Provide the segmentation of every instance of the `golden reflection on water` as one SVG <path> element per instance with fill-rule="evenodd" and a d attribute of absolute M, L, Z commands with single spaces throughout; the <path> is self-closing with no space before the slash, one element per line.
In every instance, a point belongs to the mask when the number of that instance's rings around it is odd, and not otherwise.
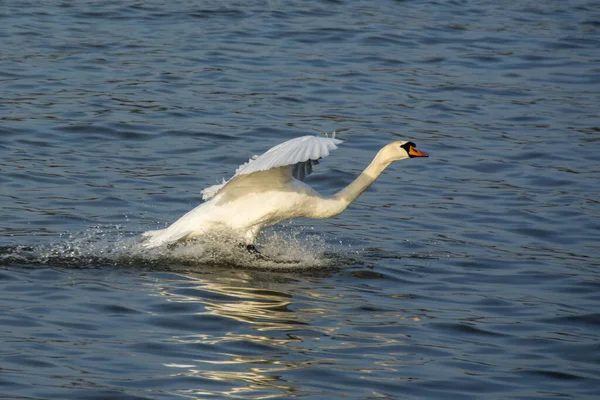
<path fill-rule="evenodd" d="M 186 289 L 193 289 L 199 296 L 182 295 L 174 293 L 183 286 L 178 284 L 161 287 L 158 291 L 170 302 L 200 302 L 209 314 L 241 322 L 251 329 L 244 329 L 240 332 L 220 332 L 218 336 L 202 333 L 172 337 L 169 341 L 183 343 L 199 343 L 220 346 L 223 350 L 221 359 L 198 359 L 182 364 L 163 364 L 167 367 L 177 369 L 177 376 L 199 377 L 216 381 L 239 382 L 241 386 L 229 386 L 227 391 L 218 392 L 219 395 L 231 397 L 252 394 L 253 398 L 261 399 L 299 391 L 294 385 L 281 379 L 281 372 L 310 367 L 312 363 L 310 356 L 293 362 L 286 356 L 290 353 L 297 353 L 304 340 L 298 331 L 303 331 L 312 340 L 323 333 L 324 328 L 309 327 L 308 322 L 313 315 L 323 315 L 326 311 L 317 309 L 314 305 L 296 310 L 292 307 L 293 294 L 285 288 L 297 289 L 299 284 L 303 285 L 302 292 L 308 299 L 320 297 L 308 289 L 310 282 L 301 279 L 279 282 L 256 280 L 256 274 L 237 270 L 234 274 L 203 274 L 185 273 L 181 282 Z M 208 394 L 204 389 L 184 391 L 185 395 L 202 397 Z M 237 347 L 228 354 L 228 345 L 242 345 L 242 351 Z M 243 347 L 248 347 L 248 355 L 230 354 L 244 352 Z M 272 350 L 263 350 L 260 355 L 253 354 L 267 348 Z M 333 333 L 334 329 L 325 329 Z M 317 332 L 311 334 L 305 330 Z M 306 353 L 312 352 L 307 348 Z"/>
<path fill-rule="evenodd" d="M 206 353 L 180 363 L 163 364 L 175 370 L 174 376 L 194 377 L 213 382 L 184 392 L 186 396 L 203 398 L 209 394 L 227 397 L 242 397 L 261 398 L 297 396 L 302 390 L 295 383 L 303 380 L 298 378 L 322 369 L 329 374 L 341 374 L 340 379 L 369 379 L 382 371 L 394 377 L 401 368 L 408 368 L 415 360 L 406 346 L 410 335 L 402 332 L 401 325 L 417 325 L 420 319 L 393 308 L 369 308 L 365 297 L 368 287 L 357 288 L 332 286 L 323 276 L 220 269 L 215 268 L 199 273 L 172 274 L 176 279 L 161 279 L 157 292 L 169 302 L 198 304 L 193 315 L 219 317 L 210 321 L 211 329 L 198 328 L 198 332 L 183 332 L 166 340 L 186 347 L 210 346 Z M 372 360 L 366 364 L 357 362 L 357 357 Z M 222 386 L 217 382 L 229 382 Z M 396 301 L 403 302 L 401 295 Z"/>

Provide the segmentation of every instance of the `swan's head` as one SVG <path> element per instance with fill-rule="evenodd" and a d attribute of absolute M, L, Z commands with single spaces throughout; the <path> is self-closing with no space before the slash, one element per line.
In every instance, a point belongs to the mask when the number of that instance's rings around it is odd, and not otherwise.
<path fill-rule="evenodd" d="M 385 163 L 389 163 L 409 158 L 418 157 L 428 157 L 428 154 L 415 148 L 417 147 L 413 142 L 407 141 L 396 141 L 389 144 L 382 148 L 379 155 Z"/>

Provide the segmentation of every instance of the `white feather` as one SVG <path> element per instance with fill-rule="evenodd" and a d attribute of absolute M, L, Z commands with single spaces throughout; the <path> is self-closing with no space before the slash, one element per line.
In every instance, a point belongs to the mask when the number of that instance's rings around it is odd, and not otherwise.
<path fill-rule="evenodd" d="M 262 155 L 252 157 L 249 161 L 237 168 L 235 174 L 228 180 L 220 184 L 211 186 L 205 189 L 201 192 L 203 201 L 209 200 L 218 194 L 230 181 L 239 176 L 272 169 L 285 166 L 289 166 L 309 161 L 327 157 L 331 151 L 337 149 L 337 145 L 343 143 L 343 141 L 335 138 L 311 136 L 303 136 L 282 143 L 270 149 Z"/>

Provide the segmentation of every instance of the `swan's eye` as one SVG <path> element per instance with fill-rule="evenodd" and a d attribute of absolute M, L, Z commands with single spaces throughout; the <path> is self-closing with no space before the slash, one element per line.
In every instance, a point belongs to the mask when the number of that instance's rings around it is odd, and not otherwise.
<path fill-rule="evenodd" d="M 410 153 L 410 149 L 416 147 L 415 143 L 411 142 L 407 142 L 404 144 L 400 146 L 408 153 Z"/>

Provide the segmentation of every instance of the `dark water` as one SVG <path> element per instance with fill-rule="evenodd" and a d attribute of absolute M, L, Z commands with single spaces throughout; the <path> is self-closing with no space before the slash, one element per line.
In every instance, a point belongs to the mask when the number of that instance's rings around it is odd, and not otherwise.
<path fill-rule="evenodd" d="M 342 2 L 216 1 L 0 2 L 0 397 L 22 399 L 313 398 L 523 399 L 596 398 L 600 390 L 600 2 L 591 0 L 531 2 L 456 1 L 381 1 Z M 166 225 L 200 202 L 200 190 L 228 176 L 249 157 L 289 138 L 337 130 L 346 141 L 309 180 L 319 190 L 330 194 L 353 179 L 382 145 L 399 138 L 414 140 L 431 158 L 403 161 L 390 167 L 369 191 L 339 217 L 324 221 L 297 221 L 267 230 L 258 243 L 276 261 L 262 262 L 230 246 L 208 247 L 199 244 L 145 253 L 136 245 L 139 233 Z"/>

